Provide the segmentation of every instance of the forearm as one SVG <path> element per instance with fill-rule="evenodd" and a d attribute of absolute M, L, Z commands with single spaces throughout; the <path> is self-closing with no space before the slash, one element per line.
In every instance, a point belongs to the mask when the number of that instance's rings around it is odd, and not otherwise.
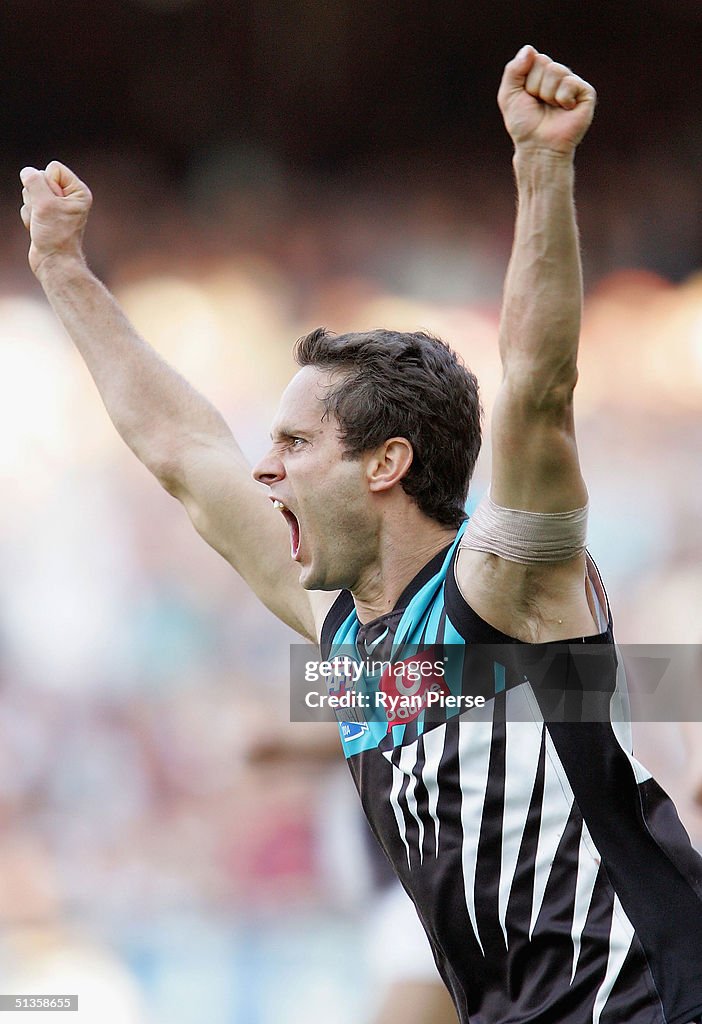
<path fill-rule="evenodd" d="M 572 391 L 577 377 L 576 363 L 582 304 L 582 278 L 573 194 L 574 169 L 571 156 L 542 149 L 523 152 L 516 150 L 514 164 L 518 193 L 518 207 L 513 250 L 506 279 L 500 331 L 500 349 L 505 376 L 540 402 L 553 395 Z"/>
<path fill-rule="evenodd" d="M 80 352 L 97 386 L 110 418 L 124 440 L 142 462 L 171 490 L 176 489 L 182 455 L 189 444 L 232 436 L 218 411 L 171 367 L 136 332 L 112 296 L 81 260 L 73 257 L 55 256 L 43 261 L 37 275 L 50 303 Z"/>

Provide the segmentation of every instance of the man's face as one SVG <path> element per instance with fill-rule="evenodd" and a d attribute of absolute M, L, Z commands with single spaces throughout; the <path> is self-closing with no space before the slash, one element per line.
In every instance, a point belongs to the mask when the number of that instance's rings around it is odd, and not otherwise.
<path fill-rule="evenodd" d="M 305 366 L 297 373 L 283 393 L 271 432 L 272 448 L 253 470 L 255 479 L 269 486 L 271 496 L 283 505 L 275 514 L 283 514 L 290 528 L 291 554 L 301 567 L 300 582 L 308 590 L 331 590 L 354 587 L 366 567 L 373 562 L 379 532 L 378 514 L 374 507 L 366 475 L 367 460 L 363 456 L 345 459 L 336 421 L 331 416 L 323 419 L 324 409 L 321 399 L 331 383 L 338 383 L 338 374 Z"/>

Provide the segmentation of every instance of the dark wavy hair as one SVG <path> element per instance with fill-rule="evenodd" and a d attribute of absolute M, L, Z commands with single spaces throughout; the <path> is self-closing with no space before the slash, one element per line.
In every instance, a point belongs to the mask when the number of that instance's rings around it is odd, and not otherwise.
<path fill-rule="evenodd" d="M 378 446 L 390 437 L 399 436 L 411 442 L 414 460 L 401 484 L 423 513 L 446 526 L 458 526 L 462 522 L 469 484 L 481 444 L 481 413 L 477 380 L 447 344 L 425 332 L 406 333 L 379 329 L 363 333 L 335 335 L 320 327 L 298 341 L 294 353 L 298 366 L 343 371 L 343 377 L 326 391 L 323 400 L 326 415 L 335 416 L 346 455 L 353 458 Z"/>

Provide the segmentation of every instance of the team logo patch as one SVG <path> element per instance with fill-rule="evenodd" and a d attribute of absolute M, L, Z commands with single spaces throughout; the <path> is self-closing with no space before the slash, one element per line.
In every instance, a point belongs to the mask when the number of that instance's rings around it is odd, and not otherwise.
<path fill-rule="evenodd" d="M 347 655 L 332 657 L 330 664 L 332 668 L 332 674 L 328 680 L 327 687 L 329 694 L 340 697 L 353 693 L 355 689 L 358 677 L 357 662 Z"/>
<path fill-rule="evenodd" d="M 347 743 L 357 739 L 369 731 L 369 726 L 367 722 L 361 722 L 339 721 L 342 742 Z"/>

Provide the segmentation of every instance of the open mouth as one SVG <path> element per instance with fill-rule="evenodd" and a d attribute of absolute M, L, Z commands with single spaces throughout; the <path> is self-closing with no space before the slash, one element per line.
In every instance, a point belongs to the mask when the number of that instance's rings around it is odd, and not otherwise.
<path fill-rule="evenodd" d="M 300 547 L 300 529 L 298 520 L 294 513 L 278 499 L 273 499 L 273 507 L 281 512 L 286 520 L 290 529 L 291 551 L 291 555 L 294 560 L 297 559 Z"/>

